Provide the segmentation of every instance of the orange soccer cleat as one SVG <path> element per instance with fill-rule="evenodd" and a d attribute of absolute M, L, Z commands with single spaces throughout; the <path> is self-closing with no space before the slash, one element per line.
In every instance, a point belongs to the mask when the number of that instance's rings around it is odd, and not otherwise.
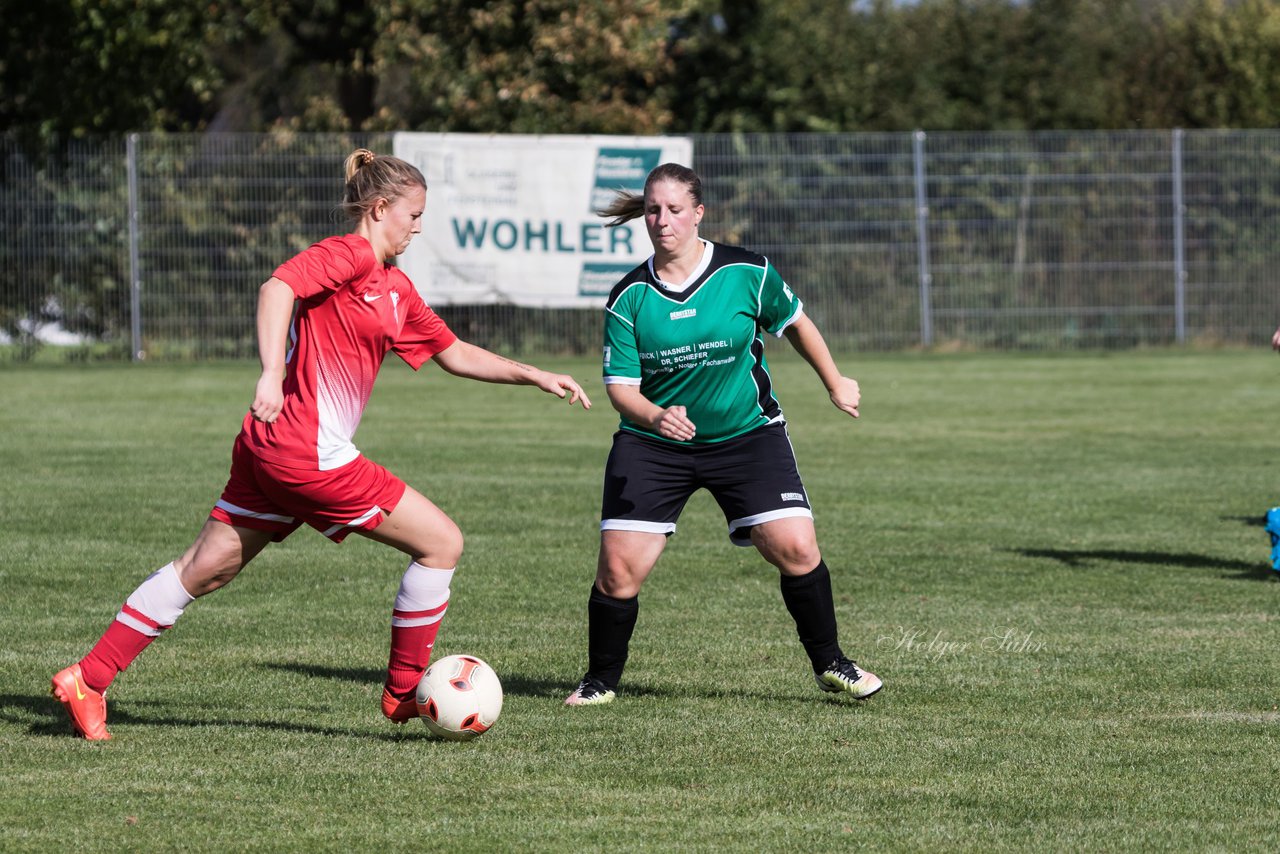
<path fill-rule="evenodd" d="M 385 685 L 381 699 L 382 713 L 391 721 L 398 724 L 405 723 L 420 716 L 417 705 L 416 696 L 405 698 L 395 697 Z"/>
<path fill-rule="evenodd" d="M 63 704 L 77 733 L 88 740 L 107 740 L 112 737 L 106 728 L 106 703 L 104 695 L 94 691 L 84 684 L 80 664 L 76 663 L 60 671 L 52 677 L 51 694 Z"/>

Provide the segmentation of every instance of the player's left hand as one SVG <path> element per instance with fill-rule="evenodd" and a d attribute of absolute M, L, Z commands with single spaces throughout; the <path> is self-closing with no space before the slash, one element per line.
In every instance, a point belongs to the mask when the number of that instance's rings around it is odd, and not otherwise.
<path fill-rule="evenodd" d="M 834 388 L 829 391 L 829 395 L 832 402 L 837 408 L 847 413 L 854 418 L 859 418 L 860 388 L 856 380 L 842 376 Z"/>
<path fill-rule="evenodd" d="M 590 399 L 577 382 L 570 375 L 545 373 L 539 378 L 538 387 L 545 391 L 563 399 L 567 397 L 569 404 L 580 403 L 584 410 L 588 410 L 592 407 Z"/>

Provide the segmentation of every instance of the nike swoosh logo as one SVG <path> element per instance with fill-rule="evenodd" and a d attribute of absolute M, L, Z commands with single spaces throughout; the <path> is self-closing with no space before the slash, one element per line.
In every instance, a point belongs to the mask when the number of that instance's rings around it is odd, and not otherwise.
<path fill-rule="evenodd" d="M 368 294 L 366 293 L 363 298 L 365 302 L 370 303 L 375 301 L 383 296 L 382 294 Z"/>
<path fill-rule="evenodd" d="M 82 701 L 86 699 L 87 695 L 82 691 L 79 678 L 73 674 L 73 681 L 76 691 L 78 700 Z"/>

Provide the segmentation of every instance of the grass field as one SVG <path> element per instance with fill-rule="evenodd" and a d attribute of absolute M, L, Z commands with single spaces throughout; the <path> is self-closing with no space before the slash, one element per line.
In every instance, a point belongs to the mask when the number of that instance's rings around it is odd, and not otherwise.
<path fill-rule="evenodd" d="M 187 546 L 224 482 L 231 442 L 257 376 L 253 364 L 0 369 L 0 850 L 721 851 L 845 850 L 1270 851 L 1280 849 L 1280 602 L 1260 516 L 1280 499 L 1280 359 L 1263 350 L 1056 356 L 920 355 L 844 357 L 844 368 L 863 383 L 863 418 L 855 424 L 829 405 L 814 375 L 794 357 L 778 354 L 774 368 L 834 581 L 845 650 L 885 678 L 886 690 L 866 703 L 827 699 L 814 685 L 770 569 L 751 551 L 730 547 L 713 501 L 697 495 L 642 596 L 640 621 L 620 699 L 610 707 L 567 710 L 561 702 L 585 667 L 585 603 L 594 568 L 600 475 L 615 421 L 591 361 L 550 361 L 585 380 L 597 408 L 585 414 L 529 389 L 482 385 L 388 364 L 357 438 L 362 449 L 437 501 L 462 525 L 468 543 L 436 655 L 468 651 L 489 660 L 505 681 L 506 707 L 494 731 L 467 745 L 430 740 L 422 726 L 395 727 L 378 714 L 391 602 L 404 563 L 396 553 L 356 537 L 337 548 L 307 528 L 265 553 L 228 588 L 200 601 L 111 688 L 110 744 L 78 740 L 48 691 L 49 674 L 84 654 L 140 579 Z"/>

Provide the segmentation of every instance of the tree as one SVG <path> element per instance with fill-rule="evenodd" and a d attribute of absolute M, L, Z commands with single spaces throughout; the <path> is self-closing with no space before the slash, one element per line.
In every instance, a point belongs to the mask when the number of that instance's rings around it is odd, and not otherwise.
<path fill-rule="evenodd" d="M 1141 64 L 1136 64 L 1128 97 L 1131 111 L 1153 126 L 1197 128 L 1274 127 L 1280 124 L 1280 6 L 1269 0 L 1241 0 L 1232 4 L 1219 0 L 1188 0 L 1184 8 L 1164 12 L 1157 42 Z"/>
<path fill-rule="evenodd" d="M 1273 126 L 1280 117 L 1280 5 L 1271 0 L 668 0 L 164 0 L 0 0 L 0 29 L 8 47 L 0 63 L 0 129 L 32 140 L 151 131 L 375 131 L 405 129 L 484 132 L 595 133 L 961 130 Z"/>
<path fill-rule="evenodd" d="M 670 98 L 674 66 L 668 52 L 670 22 L 688 3 L 675 0 L 504 0 L 480 5 L 462 0 L 395 0 L 389 6 L 376 59 L 384 91 L 374 126 L 448 131 L 548 133 L 583 132 L 616 133 L 655 133 L 671 127 Z"/>
<path fill-rule="evenodd" d="M 854 14 L 845 0 L 712 0 L 695 5 L 675 24 L 673 52 L 678 67 L 671 105 L 679 129 L 690 132 L 834 131 L 855 128 L 863 114 L 862 105 L 866 89 L 857 72 L 860 16 Z"/>
<path fill-rule="evenodd" d="M 185 0 L 0 0 L 0 27 L 6 46 L 5 58 L 0 61 L 0 131 L 15 131 L 29 138 L 62 138 L 158 129 L 186 130 L 200 127 L 225 79 L 209 61 L 203 3 Z"/>

